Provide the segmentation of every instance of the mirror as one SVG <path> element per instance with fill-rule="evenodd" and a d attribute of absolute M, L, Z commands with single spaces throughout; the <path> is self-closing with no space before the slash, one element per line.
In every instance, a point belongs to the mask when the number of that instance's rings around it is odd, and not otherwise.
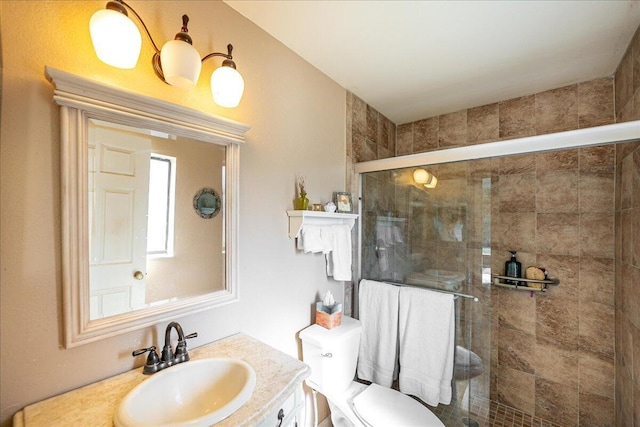
<path fill-rule="evenodd" d="M 71 347 L 169 320 L 183 314 L 209 309 L 238 299 L 237 266 L 237 213 L 239 147 L 249 126 L 112 87 L 47 67 L 46 74 L 55 86 L 54 99 L 60 105 L 61 131 L 63 300 L 66 347 Z M 199 209 L 212 219 L 206 221 L 193 213 L 194 195 L 203 189 Z"/>
<path fill-rule="evenodd" d="M 209 219 L 217 215 L 221 209 L 222 203 L 220 198 L 214 189 L 207 188 L 202 188 L 195 196 L 193 202 L 193 206 L 197 214 L 202 218 Z"/>
<path fill-rule="evenodd" d="M 199 191 L 198 206 L 201 212 L 200 217 L 193 215 L 190 194 L 204 184 L 220 189 L 224 180 L 226 147 L 159 132 L 88 119 L 88 184 L 90 320 L 99 319 L 225 289 L 225 255 L 223 226 L 224 214 L 206 223 L 201 218 L 211 218 L 220 211 L 222 202 L 216 192 L 209 188 Z"/>

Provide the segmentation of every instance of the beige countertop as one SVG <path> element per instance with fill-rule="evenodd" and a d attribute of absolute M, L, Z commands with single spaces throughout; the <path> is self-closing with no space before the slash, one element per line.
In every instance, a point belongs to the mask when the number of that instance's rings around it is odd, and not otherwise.
<path fill-rule="evenodd" d="M 243 334 L 237 334 L 189 351 L 192 360 L 216 357 L 235 358 L 246 362 L 254 368 L 257 377 L 255 389 L 251 398 L 245 405 L 229 417 L 217 424 L 221 426 L 236 426 L 255 425 L 264 419 L 287 399 L 310 373 L 310 368 L 304 363 L 253 338 Z M 127 372 L 51 398 L 28 406 L 14 416 L 14 427 L 99 426 L 112 427 L 114 414 L 118 404 L 131 389 L 149 377 L 142 374 L 142 367 Z"/>

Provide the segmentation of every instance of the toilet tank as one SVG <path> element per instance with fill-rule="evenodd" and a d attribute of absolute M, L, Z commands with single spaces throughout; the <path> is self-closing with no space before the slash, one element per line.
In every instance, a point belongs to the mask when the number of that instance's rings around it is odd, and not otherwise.
<path fill-rule="evenodd" d="M 311 367 L 311 375 L 306 380 L 307 385 L 326 396 L 344 391 L 354 379 L 359 349 L 362 326 L 359 320 L 343 316 L 341 325 L 332 329 L 327 329 L 316 324 L 310 326 L 301 331 L 299 335 L 302 341 L 303 361 Z"/>

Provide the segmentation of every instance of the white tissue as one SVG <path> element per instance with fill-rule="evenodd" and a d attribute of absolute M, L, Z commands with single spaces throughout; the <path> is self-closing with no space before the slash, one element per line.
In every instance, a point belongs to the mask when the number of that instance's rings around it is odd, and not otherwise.
<path fill-rule="evenodd" d="M 329 290 L 327 290 L 327 292 L 323 295 L 322 299 L 323 305 L 329 308 L 332 308 L 335 304 L 335 300 L 333 296 Z"/>

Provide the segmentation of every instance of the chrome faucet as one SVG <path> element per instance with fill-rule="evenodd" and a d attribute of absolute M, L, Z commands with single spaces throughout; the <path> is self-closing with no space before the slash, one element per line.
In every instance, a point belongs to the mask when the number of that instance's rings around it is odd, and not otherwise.
<path fill-rule="evenodd" d="M 188 361 L 190 358 L 187 350 L 186 339 L 197 337 L 197 332 L 185 336 L 182 328 L 180 324 L 176 322 L 172 322 L 167 325 L 165 332 L 165 343 L 162 352 L 162 357 L 159 358 L 154 346 L 133 351 L 131 356 L 137 356 L 149 352 L 146 363 L 143 369 L 143 373 L 149 375 L 169 367 L 173 365 Z M 178 341 L 174 354 L 170 341 L 171 332 L 172 328 L 176 330 L 178 334 Z"/>

